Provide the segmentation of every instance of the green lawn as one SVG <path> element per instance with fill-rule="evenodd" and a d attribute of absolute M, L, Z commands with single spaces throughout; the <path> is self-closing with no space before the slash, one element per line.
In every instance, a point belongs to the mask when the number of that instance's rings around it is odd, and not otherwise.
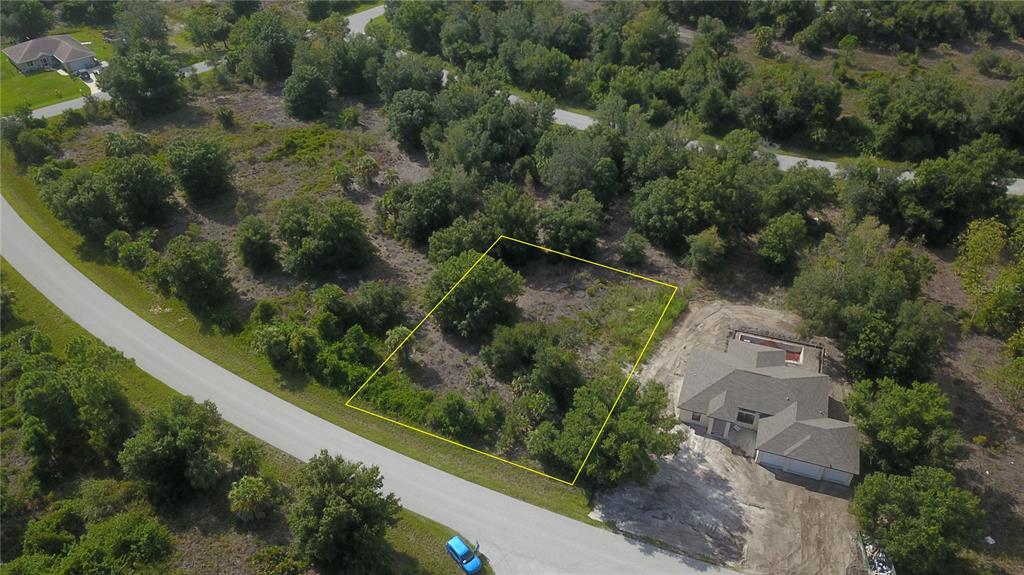
<path fill-rule="evenodd" d="M 454 533 L 450 528 L 403 508 L 398 525 L 388 531 L 387 538 L 392 548 L 392 561 L 394 572 L 405 573 L 447 574 L 452 572 L 451 560 L 444 550 L 444 544 Z M 4 259 L 0 258 L 3 285 L 16 294 L 15 314 L 20 321 L 33 324 L 52 339 L 55 351 L 59 354 L 72 339 L 79 336 L 91 336 L 49 301 L 30 284 Z M 120 370 L 116 374 L 125 385 L 126 395 L 136 408 L 143 410 L 162 407 L 168 403 L 177 393 L 137 367 L 133 366 Z M 292 483 L 301 461 L 264 443 L 266 457 L 261 471 L 270 478 L 285 484 Z M 233 444 L 248 434 L 227 423 L 229 437 L 228 444 Z M 493 573 L 488 565 L 486 572 Z"/>
<path fill-rule="evenodd" d="M 86 46 L 86 48 L 94 52 L 98 61 L 109 61 L 113 56 L 114 50 L 113 45 L 103 40 L 101 29 L 93 27 L 79 27 L 75 28 L 54 29 L 50 34 L 68 34 Z"/>
<path fill-rule="evenodd" d="M 0 115 L 11 114 L 20 104 L 27 103 L 32 109 L 80 97 L 90 93 L 85 83 L 79 79 L 61 75 L 54 71 L 42 71 L 26 75 L 18 71 L 5 55 L 0 63 Z"/>
<path fill-rule="evenodd" d="M 587 495 L 582 489 L 571 487 L 402 428 L 390 423 L 345 407 L 346 397 L 334 390 L 316 384 L 286 379 L 270 366 L 265 357 L 255 354 L 243 337 L 221 333 L 197 320 L 180 301 L 163 298 L 145 286 L 139 278 L 122 268 L 108 264 L 76 234 L 61 224 L 40 201 L 32 182 L 20 172 L 8 147 L 4 146 L 2 152 L 2 194 L 27 223 L 59 253 L 85 275 L 127 307 L 178 341 L 241 377 L 322 418 L 386 447 L 473 482 L 575 519 L 593 524 L 599 524 L 588 518 L 589 508 Z"/>

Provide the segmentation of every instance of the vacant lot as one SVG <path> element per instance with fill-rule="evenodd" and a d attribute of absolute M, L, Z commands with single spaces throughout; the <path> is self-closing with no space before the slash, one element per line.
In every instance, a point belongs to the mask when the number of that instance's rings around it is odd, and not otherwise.
<path fill-rule="evenodd" d="M 554 254 L 539 254 L 527 265 L 514 266 L 524 279 L 524 291 L 516 298 L 517 324 L 542 324 L 558 339 L 559 348 L 570 353 L 584 378 L 592 380 L 604 377 L 614 381 L 614 394 L 620 389 L 656 324 L 672 292 L 671 288 Z M 379 374 L 398 369 L 408 375 L 418 389 L 437 394 L 454 393 L 465 398 L 492 396 L 499 398 L 504 413 L 514 413 L 517 397 L 524 393 L 518 376 L 510 381 L 499 381 L 481 358 L 481 352 L 491 338 L 467 339 L 444 330 L 433 314 L 415 333 L 407 348 L 403 348 Z M 512 439 L 504 429 L 483 431 L 491 440 L 480 437 L 460 439 L 474 447 L 512 459 L 535 468 L 541 467 L 529 457 L 521 438 Z M 355 399 L 367 407 L 418 427 L 423 425 L 399 410 L 382 407 L 374 393 L 372 378 L 367 385 L 368 393 Z M 566 406 L 560 406 L 541 418 L 558 426 Z M 681 308 L 682 297 L 665 321 L 667 327 Z M 422 313 L 426 313 L 430 302 L 423 302 Z"/>

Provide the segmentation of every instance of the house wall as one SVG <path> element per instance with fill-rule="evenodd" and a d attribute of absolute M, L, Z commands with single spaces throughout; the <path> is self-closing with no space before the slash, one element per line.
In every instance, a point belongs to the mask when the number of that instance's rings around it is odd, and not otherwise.
<path fill-rule="evenodd" d="M 778 470 L 813 479 L 827 481 L 843 485 L 849 485 L 853 478 L 853 474 L 805 462 L 779 455 L 758 450 L 754 461 L 769 469 Z"/>
<path fill-rule="evenodd" d="M 681 421 L 692 426 L 697 426 L 706 427 L 708 424 L 708 418 L 706 415 L 697 413 L 696 415 L 698 419 L 694 419 L 695 412 L 680 409 L 680 421 Z"/>

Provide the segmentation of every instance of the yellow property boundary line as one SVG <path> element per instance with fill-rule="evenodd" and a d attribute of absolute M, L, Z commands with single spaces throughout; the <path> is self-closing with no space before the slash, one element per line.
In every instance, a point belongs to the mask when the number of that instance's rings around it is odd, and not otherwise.
<path fill-rule="evenodd" d="M 428 312 L 399 344 L 367 378 L 345 403 L 347 407 L 411 430 L 490 458 L 559 482 L 571 486 L 575 485 L 593 452 L 621 398 L 637 369 L 678 291 L 677 286 L 620 269 L 501 234 L 476 260 L 473 264 Z M 507 240 L 565 257 L 673 289 L 659 317 L 617 395 L 575 476 L 571 482 L 506 459 L 496 455 L 482 451 L 436 434 L 357 406 L 351 403 L 355 398 L 441 305 L 501 240 Z"/>

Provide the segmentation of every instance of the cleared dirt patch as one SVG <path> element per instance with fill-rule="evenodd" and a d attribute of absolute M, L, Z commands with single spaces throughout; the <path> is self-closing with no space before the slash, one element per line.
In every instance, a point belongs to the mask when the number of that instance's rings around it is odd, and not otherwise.
<path fill-rule="evenodd" d="M 797 484 L 777 480 L 771 472 L 741 456 L 735 455 L 724 443 L 691 433 L 676 454 L 661 461 L 658 472 L 647 486 L 626 486 L 598 496 L 592 517 L 613 523 L 618 529 L 656 539 L 684 552 L 716 560 L 750 573 L 831 575 L 860 573 L 860 559 L 853 541 L 855 526 L 841 491 L 836 494 L 819 493 Z"/>
<path fill-rule="evenodd" d="M 793 478 L 777 479 L 775 475 L 718 441 L 691 433 L 675 455 L 659 461 L 659 471 L 647 486 L 629 485 L 599 495 L 592 517 L 611 522 L 620 530 L 655 539 L 692 555 L 708 557 L 752 573 L 834 574 L 859 573 L 860 561 L 852 539 L 856 528 L 847 508 L 849 492 L 846 488 L 822 488 L 818 482 L 794 483 Z M 730 329 L 754 328 L 793 338 L 799 317 L 788 311 L 716 300 L 691 302 L 685 313 L 650 356 L 640 374 L 641 380 L 665 385 L 674 406 L 690 354 L 698 346 L 724 350 Z M 845 397 L 845 384 L 833 379 L 833 397 Z M 815 340 L 832 350 L 829 341 Z"/>

